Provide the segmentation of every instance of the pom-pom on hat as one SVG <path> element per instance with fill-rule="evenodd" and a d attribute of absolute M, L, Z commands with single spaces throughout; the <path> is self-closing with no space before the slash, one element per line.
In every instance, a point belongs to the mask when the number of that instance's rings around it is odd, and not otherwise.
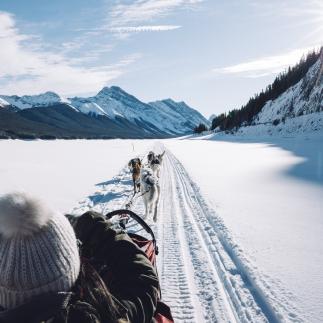
<path fill-rule="evenodd" d="M 39 200 L 24 193 L 19 192 L 0 196 L 0 306 L 7 310 L 27 302 L 34 296 L 49 292 L 70 291 L 78 276 L 80 268 L 80 261 L 75 234 L 72 227 L 66 218 L 61 214 L 54 213 Z"/>

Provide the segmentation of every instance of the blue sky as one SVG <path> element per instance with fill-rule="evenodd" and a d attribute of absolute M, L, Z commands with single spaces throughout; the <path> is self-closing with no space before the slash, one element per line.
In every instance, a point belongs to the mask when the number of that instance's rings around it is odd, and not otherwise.
<path fill-rule="evenodd" d="M 2 0 L 0 4 L 0 94 L 34 94 L 50 90 L 65 96 L 83 95 L 87 96 L 97 93 L 103 86 L 118 85 L 145 102 L 171 97 L 176 100 L 183 100 L 207 116 L 240 107 L 249 97 L 263 88 L 274 79 L 275 75 L 299 60 L 303 53 L 323 43 L 323 2 L 319 0 L 273 0 L 269 1 L 245 0 L 59 0 L 52 1 L 38 0 L 19 1 L 15 0 Z"/>

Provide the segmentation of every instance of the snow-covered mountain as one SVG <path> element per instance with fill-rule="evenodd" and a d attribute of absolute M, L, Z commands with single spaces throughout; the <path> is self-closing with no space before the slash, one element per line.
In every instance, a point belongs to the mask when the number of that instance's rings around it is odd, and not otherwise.
<path fill-rule="evenodd" d="M 238 135 L 287 135 L 299 133 L 305 133 L 323 131 L 323 50 L 320 57 L 314 65 L 312 65 L 304 77 L 296 84 L 288 89 L 276 99 L 267 101 L 260 112 L 254 118 L 251 126 L 240 127 L 237 132 Z"/>
<path fill-rule="evenodd" d="M 163 101 L 150 102 L 149 105 L 153 107 L 160 116 L 159 122 L 165 123 L 165 127 L 174 133 L 178 133 L 178 129 L 186 129 L 186 132 L 190 132 L 197 124 L 203 123 L 208 126 L 210 124 L 208 120 L 202 116 L 199 112 L 194 109 L 190 107 L 184 102 L 176 102 L 171 99 L 161 100 Z"/>
<path fill-rule="evenodd" d="M 64 113 L 63 109 L 69 108 L 86 115 L 90 117 L 108 119 L 119 127 L 124 127 L 126 133 L 128 128 L 140 128 L 140 132 L 147 136 L 151 135 L 156 136 L 179 135 L 191 132 L 194 127 L 200 123 L 209 125 L 209 121 L 204 118 L 199 112 L 191 108 L 183 102 L 176 102 L 170 99 L 148 103 L 144 103 L 115 85 L 110 87 L 105 87 L 93 97 L 75 97 L 65 100 L 57 94 L 53 92 L 48 92 L 37 95 L 14 96 L 0 95 L 1 103 L 9 105 L 19 111 L 24 111 L 35 108 L 55 108 L 57 112 Z M 22 115 L 28 118 L 32 114 L 35 121 L 35 113 L 26 113 Z M 42 120 L 48 110 L 41 110 Z M 51 109 L 50 113 L 54 113 Z"/>
<path fill-rule="evenodd" d="M 12 95 L 14 96 L 1 95 L 0 98 L 1 99 L 5 100 L 7 102 L 11 105 L 20 109 L 25 109 L 35 107 L 45 106 L 49 106 L 55 103 L 63 102 L 63 100 L 60 96 L 53 92 L 45 92 L 45 93 L 37 95 L 26 95 L 19 97 L 21 96 Z"/>
<path fill-rule="evenodd" d="M 83 113 L 91 113 L 101 115 L 105 115 L 112 119 L 119 117 L 126 119 L 131 122 L 135 123 L 140 122 L 151 124 L 157 127 L 167 133 L 174 134 L 189 132 L 198 124 L 202 122 L 207 124 L 208 122 L 200 113 L 186 105 L 184 102 L 176 102 L 170 99 L 148 103 L 144 103 L 121 89 L 120 87 L 113 86 L 111 87 L 105 87 L 95 96 L 87 98 L 78 98 L 80 97 L 69 98 L 71 104 Z"/>

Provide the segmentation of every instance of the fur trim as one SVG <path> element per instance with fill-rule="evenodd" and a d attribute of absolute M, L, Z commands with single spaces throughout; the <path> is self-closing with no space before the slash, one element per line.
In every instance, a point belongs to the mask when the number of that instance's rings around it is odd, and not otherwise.
<path fill-rule="evenodd" d="M 39 230 L 48 223 L 53 214 L 42 202 L 37 199 L 32 197 L 25 193 L 21 192 L 16 192 L 0 196 L 0 234 L 7 238 L 17 235 L 27 236 L 32 234 Z"/>

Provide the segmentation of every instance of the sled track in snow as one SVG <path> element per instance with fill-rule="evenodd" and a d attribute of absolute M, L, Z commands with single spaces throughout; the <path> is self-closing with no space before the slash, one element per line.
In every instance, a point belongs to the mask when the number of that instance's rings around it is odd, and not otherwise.
<path fill-rule="evenodd" d="M 191 322 L 196 322 L 200 321 L 201 309 L 196 307 L 200 304 L 192 292 L 196 287 L 191 283 L 195 281 L 192 276 L 190 278 L 190 264 L 183 247 L 185 243 L 185 238 L 179 231 L 180 224 L 176 216 L 177 210 L 173 208 L 176 207 L 174 198 L 173 183 L 169 180 L 165 179 L 161 181 L 161 199 L 158 211 L 158 224 L 157 239 L 159 243 L 158 269 L 161 280 L 161 284 L 163 293 L 162 298 L 171 305 L 174 318 L 176 321 Z M 163 168 L 163 173 L 168 175 L 171 170 L 170 165 L 167 161 L 167 156 Z"/>
<path fill-rule="evenodd" d="M 162 285 L 164 290 L 171 290 L 167 279 L 179 273 L 177 269 L 174 274 L 174 267 L 171 260 L 172 249 L 169 245 L 176 240 L 174 255 L 175 259 L 175 265 L 180 263 L 183 258 L 187 264 L 184 264 L 185 276 L 189 281 L 188 285 L 191 292 L 191 301 L 194 305 L 194 313 L 199 315 L 194 318 L 193 322 L 280 322 L 275 313 L 260 290 L 250 280 L 241 263 L 231 253 L 230 247 L 221 240 L 215 225 L 211 220 L 214 215 L 204 200 L 195 184 L 191 181 L 186 171 L 179 161 L 168 151 L 163 165 L 162 198 L 159 213 L 159 231 L 169 236 L 171 230 L 177 230 L 172 233 L 171 241 L 163 240 L 163 248 L 168 255 L 163 250 Z M 186 322 L 185 318 L 178 313 L 177 319 Z M 168 293 L 164 293 L 164 298 L 168 302 Z M 180 248 L 182 255 L 177 255 Z"/>
<path fill-rule="evenodd" d="M 183 188 L 177 177 L 177 172 L 168 153 L 164 160 L 162 176 L 161 202 L 159 208 L 158 240 L 163 242 L 162 244 L 159 270 L 162 278 L 162 287 L 164 300 L 172 305 L 172 310 L 174 315 L 175 321 L 188 322 L 214 322 L 218 321 L 227 322 L 234 322 L 235 318 L 220 286 L 221 286 L 215 277 L 215 273 L 205 262 L 210 263 L 204 249 L 200 242 L 200 238 L 196 233 L 191 224 L 186 220 L 189 215 L 186 201 L 184 201 Z M 174 301 L 173 297 L 178 305 L 174 307 Z"/>

